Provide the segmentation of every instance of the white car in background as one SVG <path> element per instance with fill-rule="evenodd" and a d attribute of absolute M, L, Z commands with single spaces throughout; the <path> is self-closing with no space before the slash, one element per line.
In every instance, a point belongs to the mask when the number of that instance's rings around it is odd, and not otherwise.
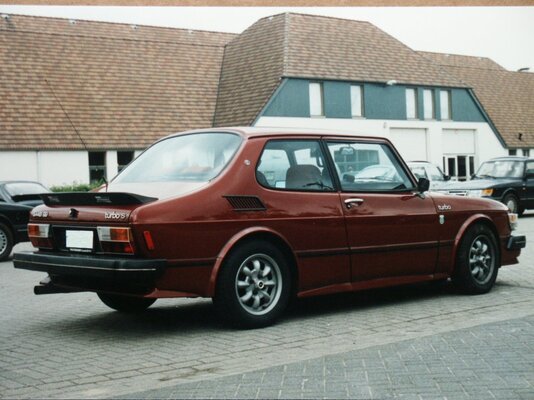
<path fill-rule="evenodd" d="M 445 175 L 439 167 L 429 162 L 423 161 L 411 161 L 406 163 L 417 179 L 422 178 L 427 178 L 430 182 L 430 190 L 436 190 L 446 186 L 451 177 L 447 175 Z"/>

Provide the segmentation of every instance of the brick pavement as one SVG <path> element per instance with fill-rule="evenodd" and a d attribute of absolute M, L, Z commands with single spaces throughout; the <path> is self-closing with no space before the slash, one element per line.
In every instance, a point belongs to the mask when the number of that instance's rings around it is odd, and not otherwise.
<path fill-rule="evenodd" d="M 45 275 L 34 272 L 13 269 L 11 262 L 0 263 L 0 292 L 3 300 L 0 304 L 0 398 L 32 398 L 51 397 L 102 398 L 214 379 L 327 356 L 398 343 L 492 323 L 528 317 L 534 314 L 534 246 L 530 245 L 523 254 L 519 265 L 502 268 L 494 291 L 482 296 L 462 296 L 449 286 L 437 290 L 429 285 L 379 290 L 303 300 L 275 326 L 260 330 L 236 331 L 222 326 L 216 320 L 209 300 L 180 299 L 159 301 L 142 316 L 121 315 L 108 309 L 91 293 L 33 296 L 32 287 Z M 520 231 L 526 233 L 530 244 L 534 241 L 534 214 L 520 220 Z"/>
<path fill-rule="evenodd" d="M 466 329 L 352 351 L 230 376 L 130 394 L 119 398 L 167 399 L 174 398 L 252 398 L 297 399 L 301 398 L 402 399 L 534 399 L 534 316 L 482 325 Z"/>

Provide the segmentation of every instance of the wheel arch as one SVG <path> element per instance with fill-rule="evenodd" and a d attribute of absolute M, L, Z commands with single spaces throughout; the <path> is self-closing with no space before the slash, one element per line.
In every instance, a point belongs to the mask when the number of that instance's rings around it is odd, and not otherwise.
<path fill-rule="evenodd" d="M 518 208 L 521 200 L 518 191 L 514 188 L 507 188 L 503 193 L 500 200 L 504 205 L 504 200 L 506 196 L 511 195 L 515 196 L 518 202 Z"/>
<path fill-rule="evenodd" d="M 244 243 L 254 240 L 263 240 L 271 243 L 281 250 L 287 258 L 290 269 L 292 284 L 292 290 L 295 290 L 298 279 L 298 273 L 297 260 L 294 252 L 286 238 L 279 233 L 267 227 L 255 227 L 243 230 L 234 235 L 223 247 L 219 253 L 211 273 L 208 289 L 208 297 L 214 297 L 218 277 L 220 269 L 225 260 L 233 250 Z"/>
<path fill-rule="evenodd" d="M 1 214 L 0 215 L 0 223 L 2 223 L 7 226 L 11 233 L 13 241 L 13 244 L 16 244 L 16 239 L 15 230 L 10 220 L 5 216 Z"/>
<path fill-rule="evenodd" d="M 478 223 L 481 223 L 485 225 L 491 230 L 494 235 L 495 239 L 497 243 L 497 250 L 499 258 L 499 265 L 501 256 L 499 235 L 496 227 L 494 223 L 490 217 L 484 214 L 474 214 L 464 222 L 458 231 L 456 236 L 454 240 L 454 244 L 453 253 L 451 259 L 451 263 L 450 270 L 452 275 L 456 267 L 456 262 L 457 252 L 461 242 L 465 234 L 469 228 Z"/>

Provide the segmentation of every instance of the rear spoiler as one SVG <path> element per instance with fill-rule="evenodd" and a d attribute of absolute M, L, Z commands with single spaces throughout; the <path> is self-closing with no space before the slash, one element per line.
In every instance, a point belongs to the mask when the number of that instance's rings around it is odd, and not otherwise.
<path fill-rule="evenodd" d="M 63 193 L 48 193 L 40 194 L 41 198 L 47 206 L 65 205 L 66 206 L 82 206 L 105 205 L 137 205 L 152 202 L 158 200 L 157 198 L 149 197 L 131 193 L 115 192 L 107 192 L 103 193 L 99 192 L 65 192 Z"/>

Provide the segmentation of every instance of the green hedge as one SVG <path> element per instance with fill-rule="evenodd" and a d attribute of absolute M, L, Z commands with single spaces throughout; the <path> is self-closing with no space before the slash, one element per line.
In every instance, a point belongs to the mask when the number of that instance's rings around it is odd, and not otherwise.
<path fill-rule="evenodd" d="M 74 183 L 70 185 L 54 186 L 50 187 L 51 192 L 86 192 L 98 187 L 102 185 L 103 182 L 94 182 L 89 184 L 72 182 Z"/>

